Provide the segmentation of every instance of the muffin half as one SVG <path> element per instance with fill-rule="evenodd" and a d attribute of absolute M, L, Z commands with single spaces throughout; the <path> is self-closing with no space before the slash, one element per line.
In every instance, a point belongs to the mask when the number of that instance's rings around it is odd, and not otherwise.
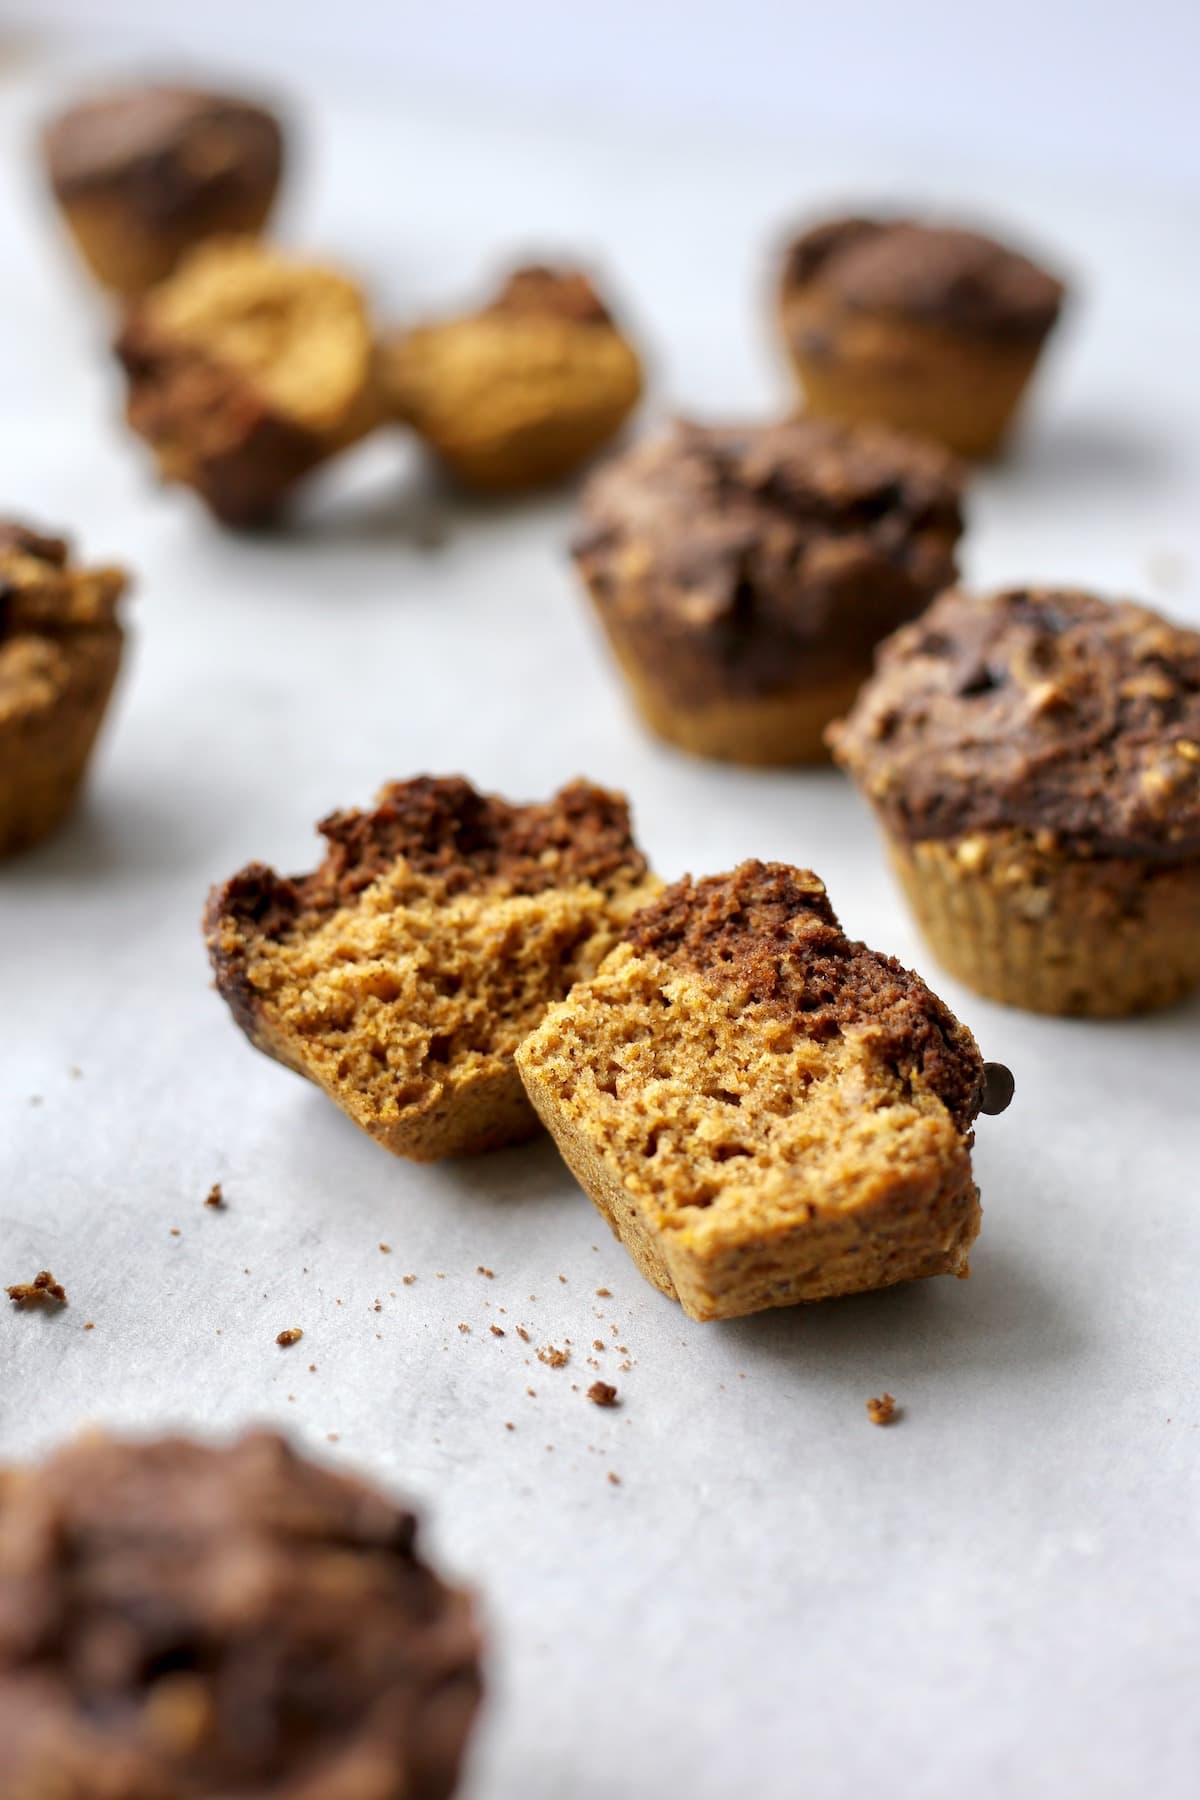
<path fill-rule="evenodd" d="M 880 649 L 877 672 L 846 721 L 831 731 L 832 748 L 877 810 L 900 881 L 937 958 L 951 973 L 982 994 L 1035 1012 L 1117 1016 L 1167 1004 L 1200 984 L 1200 633 L 1181 628 L 1143 607 L 1068 590 L 1012 590 L 978 598 L 952 591 Z"/>
<path fill-rule="evenodd" d="M 880 428 L 855 429 L 827 421 L 796 419 L 768 425 L 706 427 L 683 422 L 607 464 L 588 483 L 574 557 L 643 721 L 658 735 L 696 754 L 753 764 L 800 763 L 824 758 L 823 730 L 850 702 L 870 670 L 874 645 L 955 577 L 955 548 L 962 529 L 960 466 L 946 452 Z"/>
<path fill-rule="evenodd" d="M 117 676 L 124 639 L 116 610 L 128 580 L 118 568 L 82 569 L 71 562 L 68 543 L 13 523 L 0 522 L 0 856 L 35 844 L 56 829 L 74 805 Z"/>
<path fill-rule="evenodd" d="M 1013 1091 L 1007 1070 L 983 1064 L 972 1036 L 915 975 L 844 936 L 818 877 L 784 865 L 749 862 L 727 875 L 677 882 L 631 921 L 621 941 L 590 980 L 581 981 L 522 1044 L 516 1058 L 531 1099 L 583 1187 L 649 1279 L 698 1319 L 717 1319 L 944 1273 L 964 1275 L 981 1216 L 970 1156 L 973 1122 L 979 1110 L 1002 1111 Z"/>
<path fill-rule="evenodd" d="M 100 284 L 126 297 L 138 295 L 167 277 L 185 253 L 202 240 L 217 235 L 259 233 L 271 211 L 283 166 L 284 140 L 281 124 L 272 111 L 240 99 L 174 86 L 141 86 L 109 92 L 72 106 L 49 123 L 43 135 L 43 151 L 51 187 L 79 251 Z"/>
<path fill-rule="evenodd" d="M 1064 300 L 1063 283 L 1028 258 L 975 231 L 911 221 L 843 217 L 817 224 L 798 237 L 785 255 L 778 312 L 784 339 L 810 413 L 856 421 L 877 420 L 938 440 L 963 456 L 988 456 L 997 449 L 1006 434 Z"/>
<path fill-rule="evenodd" d="M 289 878 L 253 863 L 210 895 L 204 924 L 218 988 L 241 1028 L 257 1047 L 318 1084 L 355 1122 L 393 1153 L 422 1162 L 492 1148 L 532 1135 L 538 1125 L 513 1064 L 514 1049 L 551 1003 L 599 965 L 633 911 L 659 889 L 634 843 L 624 798 L 578 781 L 545 803 L 520 806 L 479 793 L 461 778 L 421 778 L 385 787 L 372 811 L 337 813 L 320 824 L 329 846 L 324 863 L 311 875 Z"/>

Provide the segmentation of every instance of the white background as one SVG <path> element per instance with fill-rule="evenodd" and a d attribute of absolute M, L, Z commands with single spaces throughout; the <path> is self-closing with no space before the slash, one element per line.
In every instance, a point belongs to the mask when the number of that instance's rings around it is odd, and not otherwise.
<path fill-rule="evenodd" d="M 1196 1680 L 1200 1414 L 1196 1393 L 1198 1003 L 1146 1021 L 1093 1025 L 1022 1017 L 935 982 L 1019 1083 L 1012 1111 L 981 1123 L 976 1160 L 986 1217 L 971 1279 L 702 1328 L 646 1287 L 544 1144 L 424 1171 L 390 1160 L 310 1089 L 248 1049 L 209 990 L 197 919 L 207 885 L 255 855 L 299 869 L 313 856 L 312 819 L 417 769 L 457 770 L 523 798 L 582 772 L 630 791 L 644 844 L 666 877 L 774 855 L 817 867 L 849 929 L 929 970 L 861 807 L 833 772 L 756 774 L 695 763 L 646 741 L 632 723 L 567 567 L 570 497 L 483 508 L 442 494 L 399 437 L 365 446 L 278 538 L 222 536 L 184 494 L 157 491 L 120 423 L 107 319 L 58 238 L 27 156 L 35 120 L 95 62 L 82 50 L 63 63 L 16 58 L 0 84 L 0 491 L 6 508 L 73 529 L 88 552 L 136 570 L 130 658 L 85 808 L 57 841 L 0 869 L 0 1280 L 52 1267 L 72 1296 L 61 1317 L 0 1314 L 0 1455 L 31 1453 L 86 1420 L 227 1430 L 252 1418 L 280 1420 L 319 1452 L 371 1470 L 429 1505 L 432 1546 L 487 1594 L 493 1697 L 472 1770 L 471 1800 L 923 1800 L 1192 1799 L 1200 1772 Z M 1127 37 L 1098 19 L 1090 43 L 1138 50 L 1105 118 L 1143 101 L 1142 129 L 1117 137 L 1082 107 L 1060 159 L 1031 153 L 1051 111 L 997 128 L 1009 26 L 982 87 L 939 74 L 943 110 L 892 137 L 824 134 L 830 69 L 795 75 L 796 119 L 778 58 L 759 62 L 772 104 L 730 118 L 603 116 L 619 11 L 587 16 L 590 54 L 571 63 L 590 103 L 572 118 L 561 91 L 534 107 L 480 73 L 563 65 L 510 8 L 453 39 L 453 9 L 417 32 L 402 105 L 379 63 L 356 76 L 344 42 L 320 76 L 290 79 L 307 146 L 283 228 L 364 272 L 382 310 L 399 317 L 472 291 L 515 246 L 577 248 L 600 262 L 653 361 L 651 411 L 756 412 L 788 396 L 764 307 L 771 247 L 797 211 L 882 189 L 1005 219 L 1054 250 L 1079 292 L 1018 449 L 974 483 L 964 567 L 972 582 L 1057 578 L 1145 596 L 1200 624 L 1195 210 L 1170 156 L 1150 180 L 1149 9 Z M 619 1410 L 600 1414 L 582 1398 L 594 1334 L 630 1348 Z M 1038 81 L 1074 92 L 1065 45 L 1020 8 Z M 488 1324 L 517 1322 L 576 1353 L 558 1372 Z M 1164 143 L 1185 75 L 1165 52 L 1159 65 Z M 949 88 L 974 113 L 969 146 L 948 156 Z M 889 1432 L 868 1425 L 863 1402 L 887 1387 L 905 1410 Z M 702 19 L 687 30 L 716 92 L 720 42 Z M 835 66 L 856 107 L 860 64 L 846 52 Z M 295 36 L 331 30 L 330 15 L 299 12 Z M 435 86 L 435 47 L 467 72 Z M 212 1180 L 225 1182 L 227 1213 L 202 1208 Z M 290 1324 L 306 1332 L 292 1352 L 273 1341 Z M 638 42 L 663 38 L 649 11 Z"/>

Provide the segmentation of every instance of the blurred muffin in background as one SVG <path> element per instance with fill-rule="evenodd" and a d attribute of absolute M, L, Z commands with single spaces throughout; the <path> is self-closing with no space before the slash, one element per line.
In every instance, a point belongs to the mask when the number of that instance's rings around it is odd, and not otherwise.
<path fill-rule="evenodd" d="M 276 114 L 241 99 L 172 86 L 140 86 L 106 93 L 71 107 L 50 122 L 42 135 L 43 154 L 51 186 L 78 249 L 99 283 L 123 296 L 135 296 L 164 279 L 192 246 L 216 234 L 259 233 L 272 209 L 284 162 L 284 133 Z"/>
<path fill-rule="evenodd" d="M 64 819 L 75 802 L 119 669 L 123 638 L 116 609 L 128 582 L 119 568 L 82 569 L 71 562 L 68 542 L 15 523 L 0 521 L 0 855 L 26 848 L 47 837 Z"/>
<path fill-rule="evenodd" d="M 785 343 L 810 413 L 855 421 L 878 420 L 938 440 L 960 454 L 981 458 L 996 451 L 1009 429 L 1047 337 L 1058 318 L 1066 295 L 1062 282 L 1023 255 L 973 231 L 912 221 L 843 217 L 816 224 L 794 240 L 785 257 L 779 296 L 779 315 Z"/>
<path fill-rule="evenodd" d="M 392 334 L 382 350 L 381 375 L 392 415 L 413 427 L 461 486 L 485 493 L 511 493 L 551 484 L 569 475 L 616 434 L 642 395 L 642 370 L 637 352 L 622 333 L 590 279 L 574 269 L 530 266 L 514 270 L 493 300 L 483 309 Z"/>
<path fill-rule="evenodd" d="M 1200 635 L 1131 602 L 1112 603 L 1083 592 L 1032 588 L 975 596 L 952 590 L 880 648 L 876 670 L 847 719 L 830 731 L 834 753 L 875 807 L 900 882 L 936 957 L 956 978 L 987 997 L 1040 1013 L 1117 1016 L 1169 1004 L 1200 984 Z"/>
<path fill-rule="evenodd" d="M 681 422 L 609 463 L 590 480 L 584 496 L 584 525 L 573 549 L 576 562 L 644 722 L 655 734 L 694 753 L 749 764 L 793 764 L 825 759 L 824 729 L 850 702 L 870 672 L 874 645 L 955 579 L 964 471 L 946 450 L 883 428 L 801 418 L 765 425 L 708 427 Z"/>
<path fill-rule="evenodd" d="M 128 379 L 127 419 L 133 430 L 151 445 L 163 480 L 192 487 L 221 522 L 238 528 L 270 522 L 299 481 L 330 457 L 366 434 L 382 417 L 376 387 L 373 337 L 365 299 L 355 283 L 331 268 L 287 259 L 251 238 L 213 240 L 193 251 L 174 274 L 133 306 L 115 346 Z"/>

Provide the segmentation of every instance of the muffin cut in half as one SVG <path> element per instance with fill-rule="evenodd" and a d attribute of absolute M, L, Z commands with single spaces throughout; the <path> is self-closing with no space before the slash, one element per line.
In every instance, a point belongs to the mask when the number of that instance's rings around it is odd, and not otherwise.
<path fill-rule="evenodd" d="M 962 529 L 960 465 L 944 451 L 881 428 L 854 429 L 829 421 L 793 419 L 767 425 L 706 427 L 681 423 L 608 463 L 588 483 L 574 557 L 640 714 L 653 733 L 696 754 L 753 764 L 802 763 L 826 758 L 823 731 L 847 706 L 870 671 L 873 646 L 956 577 L 955 548 Z"/>
<path fill-rule="evenodd" d="M 277 1435 L 257 1431 L 226 1448 L 175 1437 L 128 1443 L 94 1432 L 60 1449 L 37 1467 L 0 1469 L 0 1723 L 6 1800 L 420 1800 L 449 1800 L 481 1696 L 481 1642 L 472 1596 L 443 1582 L 418 1555 L 415 1516 L 366 1484 L 304 1461 Z"/>
<path fill-rule="evenodd" d="M 73 105 L 50 122 L 43 135 L 43 151 L 52 190 L 79 251 L 100 285 L 131 298 L 166 278 L 189 248 L 214 235 L 257 234 L 266 223 L 280 180 L 284 151 L 283 128 L 274 113 L 243 100 L 181 87 L 148 85 L 112 91 Z"/>
<path fill-rule="evenodd" d="M 1040 1013 L 1118 1016 L 1169 1004 L 1200 984 L 1200 635 L 1131 602 L 1112 603 L 1078 591 L 1034 589 L 975 596 L 951 591 L 881 648 L 876 673 L 848 718 L 830 731 L 834 752 L 876 808 L 900 880 L 937 959 L 955 976 L 987 997 Z"/>
<path fill-rule="evenodd" d="M 965 1275 L 981 1214 L 969 1156 L 977 1112 L 1003 1110 L 1013 1089 L 1007 1069 L 982 1063 L 973 1038 L 917 976 L 844 936 L 818 877 L 785 865 L 747 862 L 731 874 L 675 884 L 639 914 L 594 977 L 577 985 L 520 1047 L 516 1059 L 528 1093 L 572 1170 L 647 1278 L 700 1320 L 730 1317 L 938 1274 Z"/>
<path fill-rule="evenodd" d="M 320 824 L 329 849 L 316 873 L 290 879 L 256 863 L 211 892 L 204 924 L 217 987 L 254 1045 L 318 1084 L 361 1127 L 393 1153 L 423 1162 L 493 1148 L 533 1135 L 538 1125 L 513 1064 L 514 1048 L 575 981 L 593 973 L 635 910 L 659 890 L 632 838 L 624 799 L 580 781 L 543 803 L 522 806 L 479 793 L 461 778 L 420 778 L 384 787 L 373 811 L 337 813 Z"/>
<path fill-rule="evenodd" d="M 573 269 L 528 266 L 512 272 L 491 304 L 478 311 L 394 333 L 380 351 L 381 377 L 393 416 L 412 426 L 462 486 L 494 495 L 528 490 L 564 479 L 616 434 L 640 398 L 643 380 L 639 358 L 587 276 Z"/>
<path fill-rule="evenodd" d="M 1004 439 L 1064 300 L 1064 284 L 1023 255 L 971 230 L 901 219 L 872 219 L 850 216 L 821 222 L 795 239 L 785 258 L 778 306 L 784 339 L 810 413 L 858 421 L 879 420 L 941 442 L 962 455 L 990 456 Z"/>
<path fill-rule="evenodd" d="M 0 856 L 33 845 L 57 828 L 76 801 L 118 672 L 124 639 L 116 611 L 128 581 L 118 568 L 83 569 L 71 564 L 68 542 L 0 520 Z"/>
<path fill-rule="evenodd" d="M 152 290 L 131 310 L 115 346 L 128 380 L 127 423 L 152 447 L 162 480 L 192 487 L 219 520 L 234 527 L 266 523 L 279 511 L 300 479 L 374 428 L 380 418 L 371 327 L 363 295 L 350 280 L 330 268 L 292 261 L 249 238 L 214 238 L 191 253 L 169 279 Z"/>

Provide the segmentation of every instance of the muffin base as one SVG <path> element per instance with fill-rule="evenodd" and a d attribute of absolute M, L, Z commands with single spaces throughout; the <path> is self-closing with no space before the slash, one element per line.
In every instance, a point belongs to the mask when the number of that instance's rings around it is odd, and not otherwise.
<path fill-rule="evenodd" d="M 890 859 L 933 954 L 947 971 L 982 996 L 1029 1011 L 1063 1016 L 1118 1017 L 1168 1006 L 1200 985 L 1200 857 L 1170 865 L 1144 858 L 1084 857 L 1040 843 L 1028 832 L 976 834 L 956 841 L 891 842 Z"/>
<path fill-rule="evenodd" d="M 653 734 L 697 756 L 753 766 L 782 766 L 828 762 L 830 754 L 823 737 L 828 724 L 848 711 L 869 671 L 866 667 L 848 677 L 818 685 L 810 678 L 775 693 L 728 697 L 691 703 L 674 699 L 644 675 L 640 667 L 618 649 L 617 655 L 639 716 Z"/>
<path fill-rule="evenodd" d="M 169 276 L 186 253 L 204 239 L 214 235 L 258 236 L 265 225 L 275 198 L 275 187 L 254 198 L 228 199 L 219 207 L 207 206 L 203 215 L 172 224 L 148 225 L 139 218 L 128 203 L 120 197 L 97 195 L 60 202 L 64 221 L 79 253 L 97 283 L 125 299 L 135 298 Z"/>
<path fill-rule="evenodd" d="M 76 802 L 117 675 L 121 653 L 121 639 L 114 633 L 112 641 L 99 644 L 88 653 L 87 665 L 57 703 L 29 717 L 14 720 L 0 730 L 0 857 L 30 848 L 48 837 L 63 823 Z"/>
<path fill-rule="evenodd" d="M 790 357 L 811 414 L 858 422 L 879 421 L 939 441 L 959 454 L 982 459 L 995 453 L 1008 433 L 1045 340 L 1011 342 L 974 338 L 897 319 L 848 314 L 815 295 L 784 302 L 782 323 Z"/>

